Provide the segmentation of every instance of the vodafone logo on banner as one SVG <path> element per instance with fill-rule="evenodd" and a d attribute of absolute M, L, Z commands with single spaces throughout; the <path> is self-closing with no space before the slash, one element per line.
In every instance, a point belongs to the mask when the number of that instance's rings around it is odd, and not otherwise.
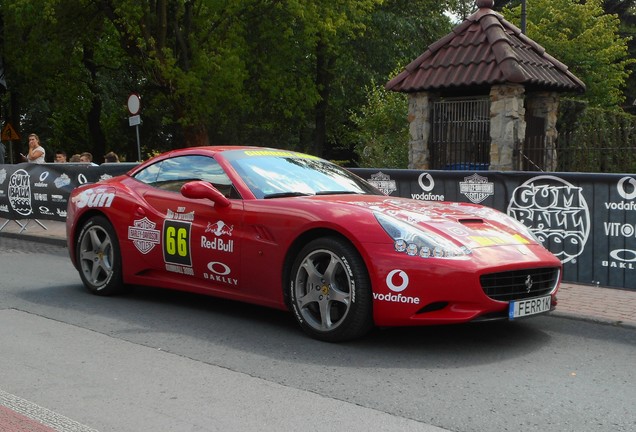
<path fill-rule="evenodd" d="M 629 200 L 633 200 L 636 196 L 636 180 L 632 177 L 624 177 L 617 183 L 617 189 L 620 196 L 624 199 Z M 626 182 L 628 185 L 630 186 L 626 186 Z"/>

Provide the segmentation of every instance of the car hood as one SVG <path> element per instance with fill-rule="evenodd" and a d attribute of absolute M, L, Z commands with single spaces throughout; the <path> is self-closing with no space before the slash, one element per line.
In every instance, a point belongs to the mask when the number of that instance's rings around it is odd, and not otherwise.
<path fill-rule="evenodd" d="M 372 212 L 379 212 L 418 227 L 423 230 L 434 232 L 471 248 L 510 245 L 525 245 L 537 243 L 528 228 L 507 215 L 491 208 L 468 203 L 419 201 L 411 199 L 381 196 L 362 195 L 354 197 L 331 197 L 330 201 L 341 205 L 345 204 L 364 208 Z"/>

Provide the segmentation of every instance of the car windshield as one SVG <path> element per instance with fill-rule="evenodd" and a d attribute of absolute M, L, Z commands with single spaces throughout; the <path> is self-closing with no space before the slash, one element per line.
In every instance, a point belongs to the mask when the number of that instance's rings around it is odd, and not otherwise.
<path fill-rule="evenodd" d="M 274 198 L 294 196 L 337 194 L 363 194 L 382 195 L 380 191 L 350 172 L 334 164 L 316 157 L 300 153 L 280 150 L 261 149 L 259 150 L 240 150 L 230 151 L 223 154 L 246 183 L 257 198 Z"/>

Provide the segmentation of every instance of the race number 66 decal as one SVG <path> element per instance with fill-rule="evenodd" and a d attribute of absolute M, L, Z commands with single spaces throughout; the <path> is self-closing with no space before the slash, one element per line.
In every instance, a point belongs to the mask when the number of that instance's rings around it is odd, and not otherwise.
<path fill-rule="evenodd" d="M 166 232 L 166 250 L 167 254 L 172 255 L 177 255 L 182 257 L 187 256 L 188 247 L 187 246 L 187 230 L 184 228 L 167 227 Z"/>
<path fill-rule="evenodd" d="M 164 251 L 164 259 L 166 263 L 170 263 L 188 266 L 191 266 L 191 254 L 190 241 L 191 223 L 179 221 L 167 220 L 164 223 L 163 237 Z"/>

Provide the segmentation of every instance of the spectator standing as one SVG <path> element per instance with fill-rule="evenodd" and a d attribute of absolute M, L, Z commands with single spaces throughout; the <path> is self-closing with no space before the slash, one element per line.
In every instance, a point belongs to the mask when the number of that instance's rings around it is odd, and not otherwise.
<path fill-rule="evenodd" d="M 57 150 L 55 153 L 55 157 L 54 161 L 57 163 L 66 163 L 67 161 L 67 155 L 64 151 L 60 150 Z"/>
<path fill-rule="evenodd" d="M 83 162 L 92 163 L 93 159 L 93 157 L 91 153 L 87 152 L 84 152 L 80 154 L 80 162 Z"/>
<path fill-rule="evenodd" d="M 81 162 L 81 158 L 80 154 L 73 154 L 70 159 L 69 162 Z"/>
<path fill-rule="evenodd" d="M 22 155 L 26 160 L 27 162 L 41 164 L 45 163 L 45 152 L 44 148 L 40 145 L 40 140 L 37 134 L 33 133 L 28 136 L 29 150 L 26 156 Z"/>
<path fill-rule="evenodd" d="M 118 155 L 115 152 L 111 151 L 104 156 L 104 159 L 105 163 L 116 163 L 120 162 Z"/>

